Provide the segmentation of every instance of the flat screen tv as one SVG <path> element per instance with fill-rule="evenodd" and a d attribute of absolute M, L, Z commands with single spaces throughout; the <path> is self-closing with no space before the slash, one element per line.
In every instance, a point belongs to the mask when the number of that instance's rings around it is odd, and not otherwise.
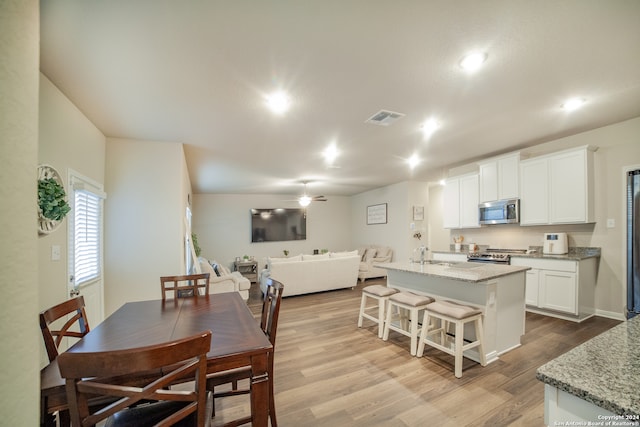
<path fill-rule="evenodd" d="M 251 228 L 252 242 L 270 242 L 281 241 L 302 240 L 306 240 L 306 213 L 305 209 L 294 209 L 276 208 L 274 209 L 251 209 Z"/>

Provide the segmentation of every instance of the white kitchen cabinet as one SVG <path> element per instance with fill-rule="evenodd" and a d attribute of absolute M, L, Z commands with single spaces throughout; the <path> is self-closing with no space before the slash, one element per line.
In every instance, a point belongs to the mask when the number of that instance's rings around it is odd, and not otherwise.
<path fill-rule="evenodd" d="M 565 152 L 552 156 L 549 160 L 550 192 L 550 222 L 559 224 L 566 223 L 578 223 L 593 222 L 594 215 L 593 192 L 593 152 L 584 148 L 582 149 Z"/>
<path fill-rule="evenodd" d="M 594 257 L 580 260 L 545 258 L 511 257 L 511 265 L 526 266 L 531 267 L 526 276 L 526 283 L 525 300 L 528 310 L 567 319 L 581 321 L 595 314 L 595 281 L 598 258 Z"/>
<path fill-rule="evenodd" d="M 538 307 L 539 297 L 539 269 L 531 269 L 526 272 L 525 295 L 525 301 L 526 305 Z"/>
<path fill-rule="evenodd" d="M 545 309 L 549 309 L 576 315 L 578 314 L 577 298 L 578 288 L 576 273 L 572 272 L 545 270 L 541 270 L 539 276 L 539 302 L 538 306 Z"/>
<path fill-rule="evenodd" d="M 460 177 L 460 228 L 476 228 L 480 226 L 479 221 L 479 211 L 478 207 L 479 201 L 478 178 L 478 174 L 473 174 Z"/>
<path fill-rule="evenodd" d="M 519 153 L 514 153 L 507 156 L 503 156 L 478 163 L 479 169 L 479 202 L 485 202 L 519 197 Z"/>
<path fill-rule="evenodd" d="M 520 162 L 520 193 L 521 225 L 565 224 L 594 222 L 593 188 L 593 150 L 588 147 L 582 147 L 538 157 Z"/>
<path fill-rule="evenodd" d="M 445 185 L 443 192 L 443 224 L 444 228 L 475 228 L 479 227 L 478 194 L 478 174 L 471 174 L 447 179 Z"/>
<path fill-rule="evenodd" d="M 443 224 L 444 228 L 460 228 L 460 197 L 459 178 L 450 178 L 445 181 L 445 185 L 443 191 Z"/>
<path fill-rule="evenodd" d="M 549 220 L 548 205 L 549 201 L 548 188 L 548 161 L 545 157 L 544 159 L 534 159 L 520 162 L 520 187 L 521 191 L 520 206 L 520 225 L 529 225 L 548 224 Z"/>

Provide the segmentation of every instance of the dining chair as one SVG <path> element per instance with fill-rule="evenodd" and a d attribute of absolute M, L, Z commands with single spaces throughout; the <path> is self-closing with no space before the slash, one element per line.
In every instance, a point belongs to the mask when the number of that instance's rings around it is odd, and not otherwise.
<path fill-rule="evenodd" d="M 73 338 L 81 338 L 88 333 L 90 329 L 86 314 L 84 298 L 81 295 L 63 302 L 43 311 L 39 315 L 39 321 L 49 362 L 51 362 L 57 358 L 59 353 L 59 348 L 64 338 L 68 337 Z M 68 409 L 60 407 L 58 411 L 58 422 L 61 427 L 66 427 L 70 425 Z M 64 318 L 67 320 L 58 328 L 51 326 L 57 321 Z M 44 417 L 51 417 L 51 420 L 43 421 L 45 424 L 49 422 L 55 422 L 54 414 L 43 414 Z M 99 405 L 103 404 L 104 400 L 92 401 L 92 404 Z"/>
<path fill-rule="evenodd" d="M 273 347 L 269 357 L 267 370 L 270 380 L 269 398 L 270 396 L 269 417 L 272 427 L 277 427 L 274 396 L 274 357 L 278 320 L 284 285 L 278 281 L 268 278 L 266 281 L 266 290 L 263 301 L 261 316 L 260 327 L 269 339 Z M 242 394 L 248 394 L 251 392 L 250 388 L 238 389 L 238 381 L 246 379 L 251 380 L 251 371 L 250 367 L 246 367 L 210 374 L 207 378 L 207 389 L 212 392 L 214 399 Z M 248 416 L 225 424 L 225 426 L 235 426 L 245 424 L 252 421 L 252 417 Z M 231 384 L 231 390 L 218 393 L 215 393 L 215 387 L 224 384 Z M 213 413 L 215 416 L 215 404 L 214 402 Z"/>
<path fill-rule="evenodd" d="M 64 337 L 81 338 L 87 334 L 90 330 L 85 309 L 84 297 L 80 295 L 43 311 L 39 315 L 40 325 L 49 361 L 52 362 L 58 355 L 58 349 Z M 51 324 L 62 318 L 73 314 L 59 329 L 52 329 Z M 77 331 L 70 329 L 77 323 Z"/>
<path fill-rule="evenodd" d="M 210 349 L 211 331 L 205 331 L 196 335 L 173 341 L 149 346 L 110 351 L 81 353 L 67 352 L 58 355 L 58 363 L 61 375 L 66 383 L 66 390 L 73 426 L 93 426 L 106 420 L 106 426 L 133 426 L 140 427 L 156 425 L 163 426 L 207 426 L 211 423 L 212 396 L 206 389 L 207 353 Z M 94 412 L 88 404 L 89 397 L 106 396 L 118 398 L 115 402 Z M 170 385 L 178 381 L 192 381 L 193 389 L 171 389 Z"/>
<path fill-rule="evenodd" d="M 162 299 L 166 301 L 166 296 L 168 292 L 173 292 L 174 299 L 176 298 L 189 297 L 209 294 L 210 278 L 210 273 L 202 273 L 200 274 L 169 276 L 164 276 L 160 277 L 162 295 Z M 201 294 L 200 290 L 204 290 Z"/>

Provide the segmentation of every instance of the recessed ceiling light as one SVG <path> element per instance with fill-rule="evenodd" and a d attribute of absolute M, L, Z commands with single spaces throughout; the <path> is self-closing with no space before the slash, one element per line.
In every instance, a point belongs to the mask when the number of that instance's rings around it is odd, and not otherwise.
<path fill-rule="evenodd" d="M 339 153 L 338 151 L 335 143 L 332 143 L 324 150 L 323 155 L 327 164 L 332 165 Z"/>
<path fill-rule="evenodd" d="M 414 169 L 420 162 L 420 159 L 418 155 L 417 154 L 413 154 L 411 157 L 406 160 L 410 168 L 410 169 Z"/>
<path fill-rule="evenodd" d="M 459 64 L 462 69 L 469 73 L 476 72 L 487 59 L 487 54 L 483 52 L 472 53 L 467 55 L 463 57 Z"/>
<path fill-rule="evenodd" d="M 429 138 L 440 126 L 439 122 L 435 119 L 433 118 L 429 118 L 431 119 L 426 120 L 421 126 L 422 131 L 425 138 Z"/>
<path fill-rule="evenodd" d="M 585 102 L 586 102 L 584 98 L 571 98 L 564 102 L 561 107 L 565 110 L 568 111 L 573 111 L 583 106 Z"/>
<path fill-rule="evenodd" d="M 266 102 L 269 109 L 273 112 L 277 114 L 283 114 L 289 110 L 291 102 L 287 94 L 281 91 L 279 91 L 267 96 Z"/>

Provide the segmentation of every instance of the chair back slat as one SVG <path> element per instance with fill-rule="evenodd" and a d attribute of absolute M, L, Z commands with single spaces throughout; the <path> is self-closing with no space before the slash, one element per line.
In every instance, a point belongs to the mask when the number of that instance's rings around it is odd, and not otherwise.
<path fill-rule="evenodd" d="M 87 334 L 90 330 L 85 309 L 84 297 L 80 295 L 43 311 L 39 315 L 40 325 L 48 357 L 50 362 L 57 358 L 59 352 L 59 347 L 65 337 L 81 338 Z M 51 325 L 58 320 L 71 314 L 76 313 L 67 320 L 60 329 L 53 329 Z M 78 326 L 78 331 L 70 330 L 76 323 Z"/>
<path fill-rule="evenodd" d="M 207 418 L 206 374 L 207 368 L 207 359 L 206 355 L 210 348 L 211 332 L 206 331 L 199 334 L 179 340 L 150 346 L 111 351 L 82 353 L 66 352 L 58 355 L 58 362 L 61 375 L 66 381 L 66 388 L 72 423 L 75 426 L 92 426 L 112 416 L 119 416 L 124 410 L 142 401 L 161 401 L 165 406 L 170 405 L 172 410 L 165 414 L 166 409 L 150 408 L 157 414 L 162 413 L 163 420 L 157 425 L 170 425 L 196 412 L 198 426 L 204 425 Z M 109 405 L 97 410 L 89 407 L 88 400 L 97 396 L 106 396 L 119 399 Z M 172 390 L 169 385 L 187 380 L 194 381 L 194 390 Z"/>
<path fill-rule="evenodd" d="M 266 285 L 266 291 L 264 296 L 263 305 L 261 316 L 261 328 L 272 344 L 275 347 L 277 329 L 280 307 L 284 286 L 281 282 L 268 278 Z"/>
<path fill-rule="evenodd" d="M 160 277 L 161 291 L 163 300 L 167 299 L 167 293 L 171 293 L 174 299 L 178 298 L 189 297 L 205 296 L 209 294 L 210 278 L 210 273 L 202 273 L 200 274 L 169 276 L 164 276 Z"/>

